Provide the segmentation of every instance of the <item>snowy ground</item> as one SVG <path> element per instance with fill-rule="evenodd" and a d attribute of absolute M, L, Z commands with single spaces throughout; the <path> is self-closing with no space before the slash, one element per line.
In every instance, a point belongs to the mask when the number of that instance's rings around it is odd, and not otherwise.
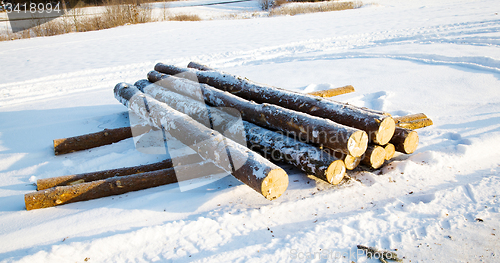
<path fill-rule="evenodd" d="M 50 37 L 0 42 L 0 261 L 5 262 L 246 262 L 379 262 L 356 253 L 359 244 L 397 250 L 409 262 L 498 262 L 500 255 L 500 40 L 500 9 L 496 0 L 434 0 L 411 1 L 375 0 L 356 10 L 283 17 L 193 22 L 163 22 L 128 26 L 96 32 L 78 33 Z M 291 183 L 286 193 L 276 201 L 269 201 L 230 176 L 191 191 L 180 191 L 176 184 L 101 199 L 30 211 L 24 209 L 24 194 L 35 190 L 34 179 L 149 163 L 161 160 L 165 156 L 144 154 L 135 150 L 132 139 L 92 150 L 54 157 L 51 144 L 53 139 L 78 135 L 127 125 L 126 108 L 114 99 L 112 89 L 117 82 L 133 82 L 144 77 L 157 61 L 185 66 L 191 59 L 257 81 L 295 90 L 309 91 L 330 86 L 354 85 L 356 92 L 336 99 L 398 115 L 425 112 L 436 124 L 419 131 L 421 145 L 411 156 L 401 155 L 378 172 L 350 172 L 354 180 L 343 186 L 335 187 L 308 177 L 286 165 Z"/>

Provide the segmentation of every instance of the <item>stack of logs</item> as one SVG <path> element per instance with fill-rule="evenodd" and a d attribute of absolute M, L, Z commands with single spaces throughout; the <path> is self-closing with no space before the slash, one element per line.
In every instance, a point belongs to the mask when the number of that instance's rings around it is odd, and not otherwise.
<path fill-rule="evenodd" d="M 274 163 L 283 162 L 293 165 L 307 174 L 313 175 L 331 184 L 339 184 L 343 179 L 347 170 L 353 170 L 360 164 L 371 169 L 378 169 L 397 152 L 412 154 L 418 146 L 418 136 L 414 130 L 433 124 L 424 114 L 393 118 L 390 114 L 335 101 L 328 97 L 355 91 L 352 86 L 304 94 L 257 83 L 192 62 L 185 68 L 158 63 L 145 80 L 140 80 L 133 84 L 120 83 L 114 88 L 115 97 L 148 124 L 109 130 L 71 138 L 54 140 L 54 150 L 56 155 L 109 144 L 154 130 L 161 130 L 165 140 L 175 138 L 194 150 L 196 154 L 167 159 L 161 163 L 89 173 L 37 180 L 37 192 L 26 194 L 25 201 L 27 210 L 92 199 L 177 182 L 180 173 L 188 175 L 183 180 L 219 173 L 229 173 L 271 201 L 278 198 L 288 187 L 288 177 L 285 171 Z"/>

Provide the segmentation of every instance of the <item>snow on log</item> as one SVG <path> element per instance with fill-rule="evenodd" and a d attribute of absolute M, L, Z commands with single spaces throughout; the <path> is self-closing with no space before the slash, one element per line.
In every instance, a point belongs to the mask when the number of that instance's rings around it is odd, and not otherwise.
<path fill-rule="evenodd" d="M 245 122 L 245 125 L 248 142 L 248 147 L 253 150 L 263 153 L 265 157 L 274 161 L 282 161 L 293 165 L 308 174 L 313 175 L 330 183 L 335 185 L 341 182 L 345 175 L 346 169 L 343 161 L 334 157 L 323 151 L 317 147 L 301 142 L 280 133 L 268 130 L 249 122 Z"/>
<path fill-rule="evenodd" d="M 288 185 L 288 177 L 285 171 L 260 155 L 233 141 L 226 138 L 218 132 L 206 127 L 202 124 L 194 120 L 187 115 L 173 109 L 166 104 L 162 103 L 138 90 L 135 86 L 123 83 L 115 85 L 114 93 L 117 99 L 140 117 L 148 121 L 154 126 L 163 130 L 197 152 L 203 159 L 212 161 L 218 166 L 255 190 L 270 200 L 278 198 L 286 189 Z"/>
<path fill-rule="evenodd" d="M 418 145 L 419 141 L 419 138 L 417 132 L 412 130 L 396 127 L 395 133 L 392 139 L 391 138 L 391 143 L 394 144 L 396 151 L 404 153 L 409 154 L 413 153 L 416 149 Z"/>
<path fill-rule="evenodd" d="M 326 98 L 337 96 L 344 94 L 350 93 L 355 91 L 354 87 L 351 85 L 347 85 L 347 86 L 329 89 L 327 90 L 316 91 L 307 93 L 309 95 L 321 97 Z"/>
<path fill-rule="evenodd" d="M 139 134 L 136 134 L 136 136 L 149 131 L 151 126 L 145 125 L 138 125 L 131 128 L 132 127 L 125 127 L 113 129 L 106 129 L 102 131 L 94 133 L 73 137 L 58 139 L 53 140 L 54 150 L 55 155 L 57 155 L 69 153 L 107 145 L 132 137 L 132 130 L 133 128 L 135 134 L 136 130 Z"/>
<path fill-rule="evenodd" d="M 365 154 L 361 161 L 361 163 L 371 168 L 376 169 L 380 168 L 384 163 L 386 154 L 385 148 L 377 145 L 369 145 Z"/>
<path fill-rule="evenodd" d="M 177 173 L 187 174 L 193 177 L 184 179 L 191 179 L 211 175 L 221 171 L 213 162 L 203 162 L 201 163 L 191 164 L 159 170 L 123 176 L 111 177 L 106 179 L 65 186 L 59 186 L 47 189 L 26 194 L 25 199 L 26 210 L 28 210 L 51 207 L 64 204 L 95 199 L 149 188 L 178 182 Z"/>
<path fill-rule="evenodd" d="M 344 103 L 334 101 L 330 99 L 324 99 L 314 96 L 286 90 L 266 85 L 256 83 L 249 80 L 216 70 L 202 71 L 190 68 L 181 68 L 161 63 L 157 63 L 154 70 L 171 75 L 178 75 L 183 77 L 190 76 L 196 76 L 199 82 L 204 83 L 246 99 L 260 103 L 271 103 L 286 108 L 302 112 L 331 120 L 338 123 L 366 131 L 371 141 L 378 144 L 383 145 L 389 142 L 394 133 L 395 123 L 393 119 L 389 116 L 369 111 Z"/>
<path fill-rule="evenodd" d="M 197 99 L 202 99 L 209 104 L 219 107 L 226 107 L 235 109 L 239 111 L 243 119 L 267 128 L 272 129 L 279 130 L 302 141 L 314 143 L 320 145 L 358 157 L 362 155 L 366 149 L 368 141 L 367 134 L 361 130 L 336 123 L 330 120 L 295 111 L 271 104 L 260 104 L 243 99 L 239 97 L 204 84 L 200 84 L 187 79 L 171 76 L 154 71 L 148 73 L 148 79 L 156 84 L 154 87 L 163 87 L 163 89 L 156 89 L 150 94 L 157 94 L 163 90 L 170 90 L 190 96 Z"/>
<path fill-rule="evenodd" d="M 69 175 L 47 178 L 37 180 L 37 190 L 39 191 L 58 186 L 64 186 L 106 179 L 112 177 L 119 176 L 123 176 L 142 173 L 164 169 L 165 169 L 177 166 L 201 162 L 204 160 L 197 154 L 190 154 L 188 155 L 165 159 L 160 162 L 144 165 L 114 169 L 100 171 L 80 174 Z"/>
<path fill-rule="evenodd" d="M 265 157 L 274 161 L 282 161 L 293 165 L 308 174 L 311 174 L 332 184 L 337 184 L 341 181 L 345 174 L 345 170 L 343 161 L 333 157 L 323 151 L 317 147 L 296 140 L 281 133 L 272 131 L 256 125 L 245 120 L 243 123 L 246 138 L 245 142 L 235 141 L 246 145 L 251 149 L 262 153 Z M 241 132 L 234 126 L 233 121 L 229 121 L 224 111 L 219 108 L 207 106 L 203 101 L 198 101 L 171 91 L 163 87 L 145 80 L 141 80 L 135 83 L 138 88 L 161 102 L 165 102 L 174 109 L 187 114 L 192 112 L 199 113 L 203 111 L 209 112 L 210 119 L 209 123 L 215 123 L 219 132 L 230 138 L 238 138 Z M 206 115 L 200 114 L 188 114 L 194 119 L 198 121 L 205 122 Z"/>

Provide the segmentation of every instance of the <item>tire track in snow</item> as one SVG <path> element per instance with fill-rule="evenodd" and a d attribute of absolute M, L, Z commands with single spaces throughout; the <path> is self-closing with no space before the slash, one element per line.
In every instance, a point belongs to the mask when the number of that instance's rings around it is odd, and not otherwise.
<path fill-rule="evenodd" d="M 161 62 L 168 63 L 185 63 L 194 60 L 209 64 L 216 68 L 224 68 L 248 65 L 257 65 L 267 63 L 283 63 L 295 61 L 306 61 L 330 59 L 381 58 L 404 60 L 434 65 L 456 66 L 495 73 L 500 73 L 500 58 L 479 56 L 473 57 L 453 57 L 435 54 L 404 54 L 365 52 L 361 51 L 371 48 L 387 47 L 392 45 L 442 43 L 461 45 L 500 47 L 500 20 L 491 20 L 487 21 L 458 23 L 445 25 L 377 32 L 366 34 L 345 35 L 336 37 L 296 42 L 288 44 L 245 51 L 229 52 L 199 56 L 175 58 Z M 85 92 L 102 89 L 112 89 L 116 83 L 123 81 L 134 82 L 145 77 L 145 73 L 152 69 L 155 62 L 144 62 L 123 66 L 81 71 L 56 75 L 20 82 L 0 84 L 0 108 L 72 93 Z M 464 35 L 471 36 L 464 39 Z"/>

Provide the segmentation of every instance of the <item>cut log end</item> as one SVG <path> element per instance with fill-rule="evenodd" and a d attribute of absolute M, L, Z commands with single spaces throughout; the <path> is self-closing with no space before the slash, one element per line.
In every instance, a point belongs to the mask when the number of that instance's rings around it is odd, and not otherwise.
<path fill-rule="evenodd" d="M 411 131 L 408 135 L 404 141 L 404 152 L 408 154 L 410 154 L 414 152 L 417 148 L 419 142 L 419 138 L 417 132 L 415 131 Z"/>
<path fill-rule="evenodd" d="M 374 139 L 374 143 L 381 145 L 386 145 L 391 139 L 393 137 L 396 125 L 394 119 L 391 117 L 387 116 L 380 124 L 379 128 Z"/>
<path fill-rule="evenodd" d="M 289 182 L 287 173 L 283 169 L 279 168 L 280 169 L 274 169 L 270 171 L 266 177 L 262 182 L 261 187 L 261 192 L 264 197 L 269 200 L 274 200 L 281 196 L 286 190 Z"/>
<path fill-rule="evenodd" d="M 344 160 L 345 165 L 346 169 L 351 170 L 355 169 L 359 164 L 361 160 L 361 158 L 359 157 L 354 157 L 350 155 L 347 155 Z"/>
<path fill-rule="evenodd" d="M 393 158 L 395 154 L 395 146 L 393 144 L 389 143 L 384 147 L 386 153 L 385 158 L 385 160 L 389 160 Z"/>
<path fill-rule="evenodd" d="M 341 160 L 336 160 L 330 164 L 326 171 L 326 177 L 329 183 L 335 185 L 340 183 L 344 177 L 346 172 L 346 168 L 344 162 Z"/>
<path fill-rule="evenodd" d="M 367 148 L 369 138 L 366 132 L 360 130 L 353 133 L 350 137 L 348 141 L 348 148 L 349 154 L 355 157 L 359 157 L 363 155 L 365 152 Z"/>
<path fill-rule="evenodd" d="M 384 148 L 380 146 L 372 146 L 368 148 L 362 161 L 362 163 L 374 169 L 378 169 L 379 168 L 384 164 L 386 152 Z"/>

